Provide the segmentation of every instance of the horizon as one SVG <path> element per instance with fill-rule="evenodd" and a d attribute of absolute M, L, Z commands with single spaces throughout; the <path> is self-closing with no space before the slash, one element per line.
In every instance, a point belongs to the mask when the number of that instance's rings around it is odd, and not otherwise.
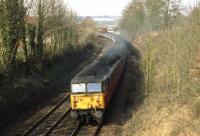
<path fill-rule="evenodd" d="M 65 4 L 70 8 L 77 13 L 77 15 L 81 17 L 81 16 L 85 17 L 86 16 L 94 17 L 95 16 L 113 16 L 120 17 L 122 16 L 122 12 L 124 8 L 128 5 L 128 3 L 132 1 L 133 0 L 122 0 L 124 1 L 116 0 L 100 0 L 102 1 L 96 0 L 86 0 L 82 1 L 78 0 L 65 0 Z M 188 7 L 192 7 L 196 5 L 200 0 L 183 0 L 183 6 Z M 115 4 L 115 8 L 110 8 L 113 7 L 113 1 Z"/>

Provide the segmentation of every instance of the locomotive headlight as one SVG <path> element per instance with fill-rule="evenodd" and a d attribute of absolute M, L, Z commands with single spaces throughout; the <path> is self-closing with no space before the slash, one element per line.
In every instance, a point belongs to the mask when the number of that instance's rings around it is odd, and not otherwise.
<path fill-rule="evenodd" d="M 73 84 L 71 85 L 72 91 L 72 93 L 85 93 L 86 91 L 86 84 L 82 83 L 78 84 Z"/>

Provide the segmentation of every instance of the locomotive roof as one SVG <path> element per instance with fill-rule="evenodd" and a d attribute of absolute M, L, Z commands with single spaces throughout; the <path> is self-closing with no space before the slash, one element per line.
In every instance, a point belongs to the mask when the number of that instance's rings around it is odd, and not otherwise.
<path fill-rule="evenodd" d="M 93 62 L 93 63 L 88 66 L 77 75 L 72 81 L 72 83 L 93 83 L 100 82 L 106 79 L 108 75 L 112 72 L 112 70 L 115 65 L 120 60 L 121 56 L 105 56 Z"/>
<path fill-rule="evenodd" d="M 107 79 L 107 78 L 112 72 L 114 68 L 119 61 L 121 57 L 127 53 L 126 47 L 121 44 L 115 43 L 112 48 L 109 49 L 100 59 L 96 60 L 85 68 L 76 76 L 74 78 L 71 82 L 72 84 L 79 83 L 94 83 L 101 82 Z"/>

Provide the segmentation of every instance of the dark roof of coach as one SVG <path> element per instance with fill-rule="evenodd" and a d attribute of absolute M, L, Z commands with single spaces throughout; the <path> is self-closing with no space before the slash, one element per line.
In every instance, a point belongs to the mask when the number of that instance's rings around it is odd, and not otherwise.
<path fill-rule="evenodd" d="M 77 75 L 72 81 L 72 83 L 93 83 L 100 82 L 107 79 L 107 78 L 112 71 L 112 67 L 114 67 L 116 63 L 120 60 L 121 57 L 118 55 L 116 56 L 105 56 L 101 58 L 100 59 L 95 61 L 88 66 Z"/>
<path fill-rule="evenodd" d="M 79 83 L 93 83 L 100 82 L 107 79 L 107 78 L 112 72 L 112 70 L 115 65 L 120 59 L 120 58 L 126 54 L 128 53 L 127 48 L 122 40 L 118 40 L 113 46 L 113 47 L 108 50 L 100 59 L 96 60 L 81 71 L 78 75 L 73 78 L 71 82 L 72 84 Z"/>

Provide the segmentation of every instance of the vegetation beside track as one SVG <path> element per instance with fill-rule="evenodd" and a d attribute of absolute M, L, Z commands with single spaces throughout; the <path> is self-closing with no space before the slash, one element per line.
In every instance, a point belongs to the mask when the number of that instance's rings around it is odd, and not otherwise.
<path fill-rule="evenodd" d="M 127 19 L 131 22 L 125 22 L 129 24 L 129 29 L 125 28 L 123 32 L 128 31 L 127 33 L 130 39 L 133 43 L 140 51 L 142 55 L 142 60 L 140 61 L 141 69 L 143 69 L 145 84 L 145 88 L 143 89 L 144 97 L 142 104 L 138 106 L 133 106 L 134 110 L 130 110 L 132 117 L 124 124 L 124 133 L 130 135 L 138 136 L 151 135 L 157 135 L 174 136 L 185 135 L 189 136 L 191 135 L 196 136 L 200 135 L 200 92 L 199 90 L 200 86 L 199 69 L 200 63 L 199 58 L 200 44 L 199 37 L 200 29 L 199 25 L 200 21 L 200 7 L 198 6 L 194 8 L 186 15 L 181 14 L 181 7 L 179 10 L 179 14 L 169 22 L 164 23 L 164 16 L 153 16 L 157 18 L 156 22 L 157 26 L 150 26 L 156 23 L 151 21 L 152 18 L 148 15 L 156 15 L 156 13 L 162 15 L 162 10 L 158 12 L 154 12 L 157 8 L 153 11 L 149 11 L 147 15 L 146 11 L 142 12 L 141 7 L 144 3 L 140 0 L 136 0 L 138 3 L 129 7 L 128 11 L 124 12 L 129 14 L 132 9 L 131 15 L 125 14 L 124 19 Z M 134 28 L 140 28 L 139 30 L 133 29 L 130 26 L 140 17 L 144 17 L 143 23 L 139 23 L 135 22 Z M 152 3 L 151 6 L 159 6 L 153 2 L 156 0 L 146 0 Z M 141 8 L 130 8 L 133 6 L 138 6 Z M 137 13 L 136 10 L 141 9 Z M 135 97 L 132 98 L 134 102 Z M 169 2 L 174 0 L 168 0 Z M 145 14 L 138 14 L 143 13 Z"/>
<path fill-rule="evenodd" d="M 1 120 L 0 124 L 6 120 L 17 117 L 19 115 L 24 111 L 41 102 L 49 96 L 60 92 L 64 90 L 73 74 L 73 71 L 77 69 L 83 61 L 87 60 L 99 49 L 95 41 L 95 24 L 92 19 L 88 18 L 84 20 L 80 21 L 73 11 L 66 7 L 63 0 L 35 0 L 31 1 L 27 0 L 18 0 L 12 1 L 6 0 L 4 1 L 0 1 L 0 82 L 0 120 Z"/>
<path fill-rule="evenodd" d="M 74 76 L 76 71 L 84 67 L 83 63 L 84 61 L 89 59 L 93 54 L 99 50 L 99 47 L 89 44 L 84 50 L 78 53 L 73 55 L 73 59 L 71 56 L 66 55 L 62 56 L 58 56 L 53 62 L 51 60 L 51 63 L 55 65 L 50 65 L 50 67 L 45 67 L 45 72 L 41 75 L 37 73 L 36 73 L 32 75 L 24 75 L 16 74 L 14 79 L 10 80 L 7 79 L 6 84 L 3 84 L 5 85 L 1 87 L 1 102 L 0 106 L 1 110 L 1 121 L 6 120 L 9 118 L 14 118 L 21 114 L 21 112 L 23 112 L 33 107 L 33 106 L 37 106 L 40 102 L 45 101 L 49 96 L 58 94 L 62 92 L 67 90 L 70 79 Z M 69 63 L 70 60 L 70 65 Z"/>

